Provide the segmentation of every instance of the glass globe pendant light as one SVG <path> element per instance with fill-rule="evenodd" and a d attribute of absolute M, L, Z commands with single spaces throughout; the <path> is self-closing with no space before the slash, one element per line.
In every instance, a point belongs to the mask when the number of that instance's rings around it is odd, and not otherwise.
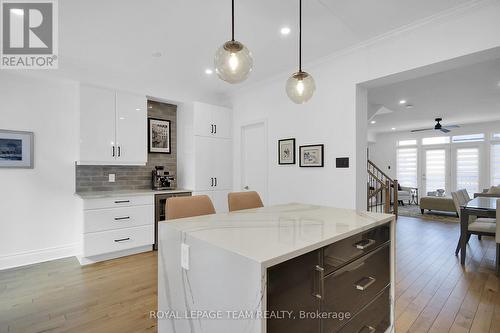
<path fill-rule="evenodd" d="M 234 37 L 234 0 L 232 0 L 232 39 L 224 44 L 217 50 L 214 61 L 216 72 L 220 79 L 233 84 L 243 82 L 252 70 L 253 64 L 251 53 L 242 43 L 235 40 Z"/>
<path fill-rule="evenodd" d="M 286 85 L 286 92 L 288 96 L 294 103 L 298 104 L 302 104 L 307 102 L 313 95 L 315 91 L 315 83 L 313 77 L 308 73 L 302 70 L 302 4 L 302 0 L 299 0 L 299 71 L 295 73 L 287 80 Z"/>

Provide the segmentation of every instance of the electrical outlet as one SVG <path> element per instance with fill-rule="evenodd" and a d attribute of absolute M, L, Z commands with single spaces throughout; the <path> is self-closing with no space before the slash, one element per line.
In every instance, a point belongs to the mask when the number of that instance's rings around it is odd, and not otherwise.
<path fill-rule="evenodd" d="M 190 248 L 188 244 L 182 243 L 181 246 L 181 267 L 186 270 L 189 270 L 189 250 Z"/>
<path fill-rule="evenodd" d="M 115 182 L 115 174 L 109 174 L 108 176 L 109 182 Z"/>

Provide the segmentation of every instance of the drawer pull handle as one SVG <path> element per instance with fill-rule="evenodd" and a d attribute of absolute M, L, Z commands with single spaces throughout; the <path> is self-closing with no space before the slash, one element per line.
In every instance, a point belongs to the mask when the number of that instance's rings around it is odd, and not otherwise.
<path fill-rule="evenodd" d="M 372 333 L 376 332 L 376 329 L 374 327 L 367 325 L 363 326 L 358 332 L 359 333 Z"/>
<path fill-rule="evenodd" d="M 115 217 L 114 219 L 115 221 L 126 220 L 130 219 L 130 216 L 125 216 L 123 217 Z"/>
<path fill-rule="evenodd" d="M 355 283 L 354 285 L 358 291 L 359 290 L 364 291 L 374 283 L 376 282 L 376 279 L 372 277 L 364 277 Z"/>
<path fill-rule="evenodd" d="M 376 243 L 376 241 L 372 239 L 365 239 L 363 240 L 358 242 L 354 244 L 357 249 L 364 250 L 370 247 Z"/>
<path fill-rule="evenodd" d="M 318 274 L 319 272 L 318 276 L 319 292 L 313 294 L 316 298 L 321 299 L 325 298 L 324 297 L 324 268 L 318 265 L 316 265 L 315 270 Z"/>
<path fill-rule="evenodd" d="M 128 238 L 116 239 L 113 241 L 118 243 L 121 242 L 129 241 L 131 240 L 128 236 Z"/>
<path fill-rule="evenodd" d="M 131 201 L 129 200 L 118 200 L 113 202 L 117 203 L 115 204 L 124 203 L 128 203 Z"/>

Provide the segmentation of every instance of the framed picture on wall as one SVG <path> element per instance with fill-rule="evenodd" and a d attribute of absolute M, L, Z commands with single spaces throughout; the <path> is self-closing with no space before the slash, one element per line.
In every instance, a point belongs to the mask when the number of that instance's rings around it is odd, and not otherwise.
<path fill-rule="evenodd" d="M 299 163 L 300 167 L 324 167 L 324 144 L 319 144 L 317 145 L 307 145 L 299 147 L 299 159 L 300 157 Z"/>
<path fill-rule="evenodd" d="M 6 130 L 0 130 L 0 168 L 34 168 L 34 136 L 33 132 L 16 131 Z"/>
<path fill-rule="evenodd" d="M 295 155 L 296 151 L 295 138 L 291 138 L 289 139 L 283 139 L 278 141 L 278 164 L 281 165 L 292 165 L 296 163 L 296 159 Z"/>
<path fill-rule="evenodd" d="M 153 118 L 148 118 L 148 125 L 149 129 L 148 131 L 149 153 L 158 153 L 171 154 L 171 123 L 169 120 Z"/>

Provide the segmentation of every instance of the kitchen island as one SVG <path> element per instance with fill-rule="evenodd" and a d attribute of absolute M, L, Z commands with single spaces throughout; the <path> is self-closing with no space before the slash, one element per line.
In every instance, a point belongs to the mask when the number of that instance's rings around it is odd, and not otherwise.
<path fill-rule="evenodd" d="M 158 311 L 152 315 L 158 317 L 158 332 L 202 332 L 209 333 L 232 332 L 270 333 L 319 332 L 393 332 L 394 294 L 394 215 L 389 215 L 302 204 L 289 204 L 228 213 L 159 222 Z"/>

